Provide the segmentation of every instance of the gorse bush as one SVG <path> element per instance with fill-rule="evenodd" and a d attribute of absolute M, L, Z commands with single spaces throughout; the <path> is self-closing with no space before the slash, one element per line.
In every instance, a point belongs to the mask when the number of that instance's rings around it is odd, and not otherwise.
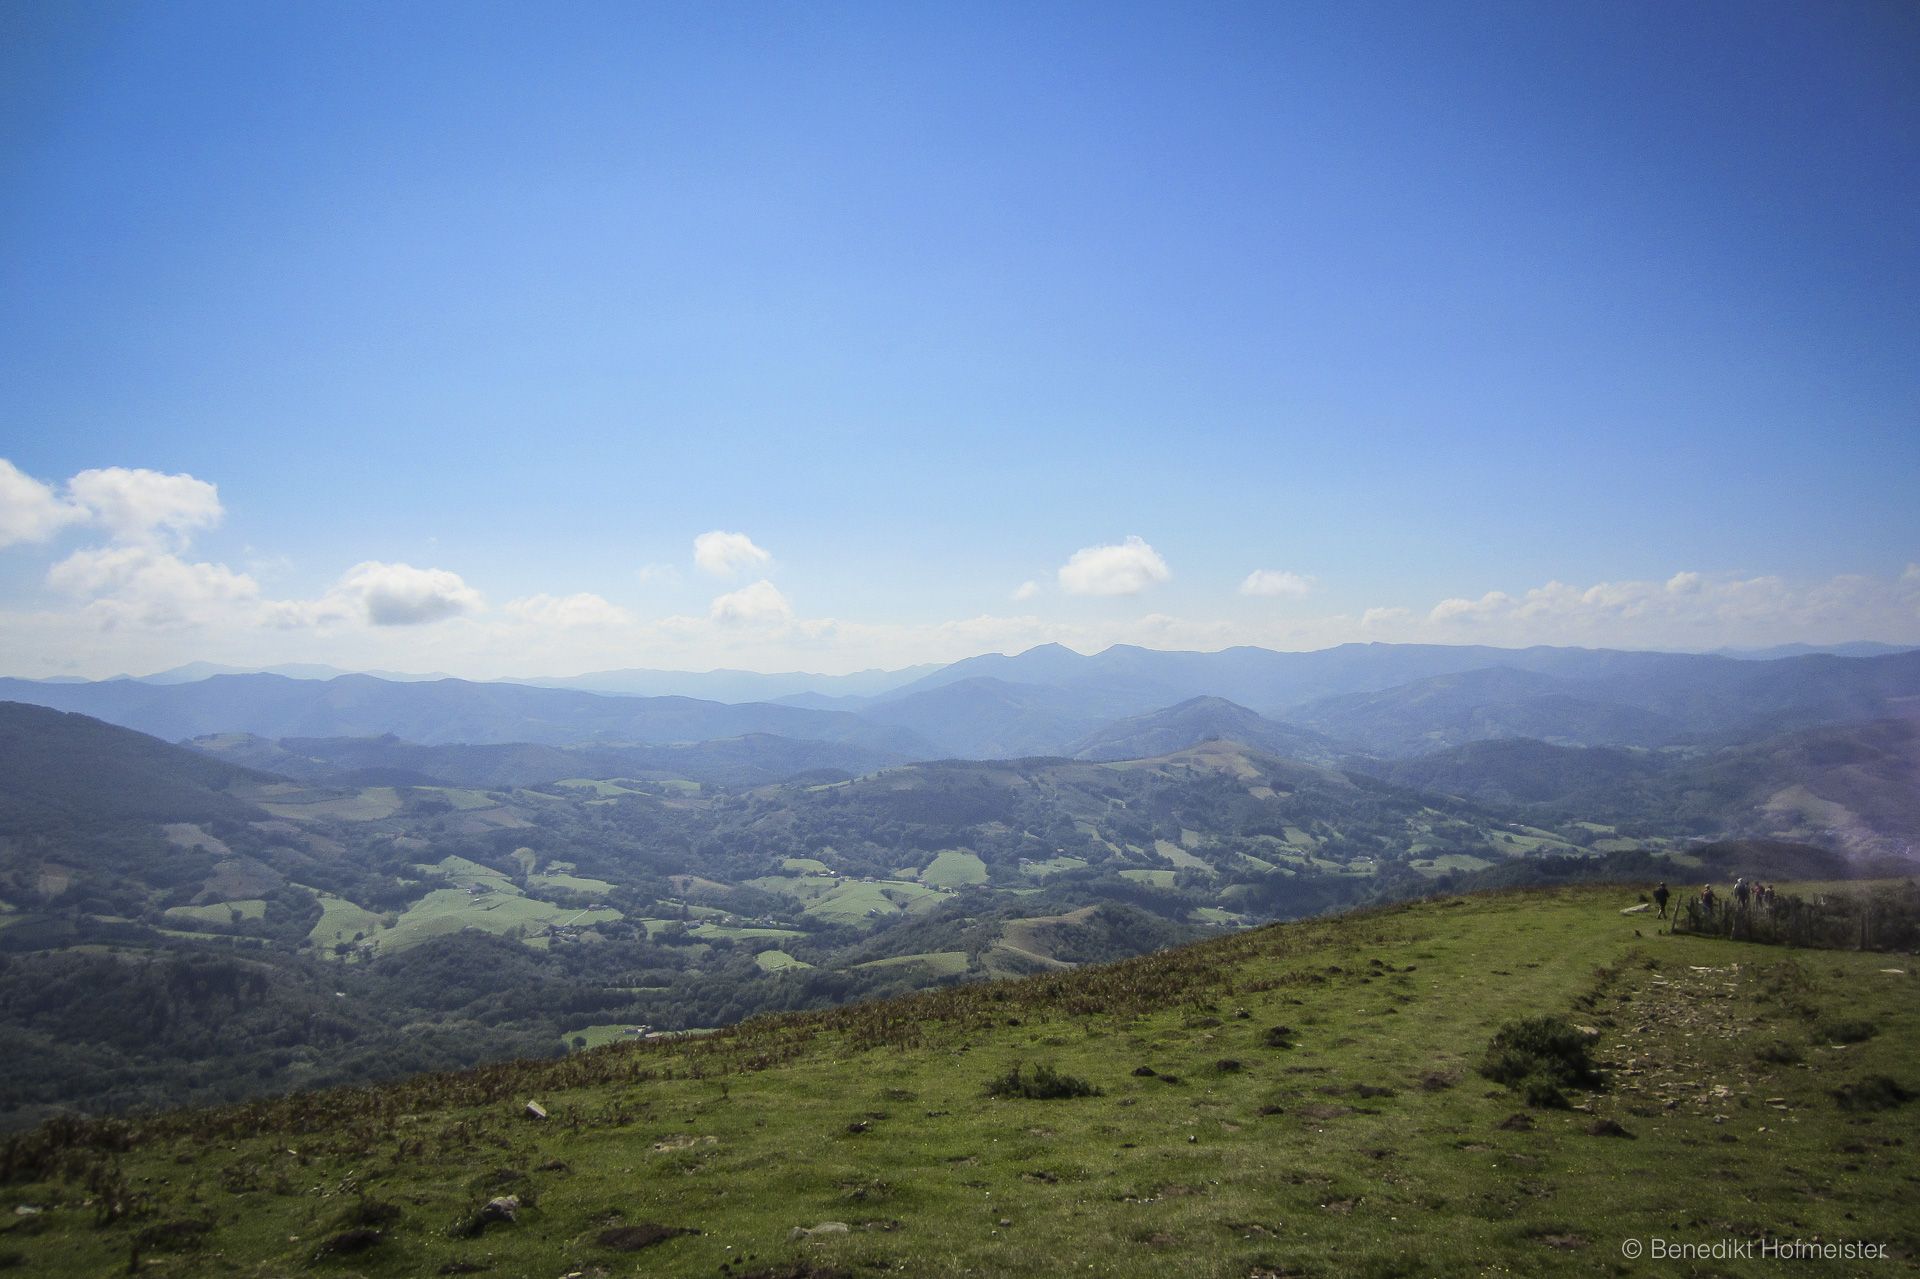
<path fill-rule="evenodd" d="M 990 1081 L 985 1090 L 986 1096 L 999 1098 L 1062 1099 L 1101 1095 L 1101 1090 L 1087 1080 L 1060 1073 L 1047 1063 L 1036 1063 L 1029 1074 L 1021 1063 L 1015 1063 L 1005 1074 Z"/>
<path fill-rule="evenodd" d="M 1559 1016 L 1540 1016 L 1506 1023 L 1493 1037 L 1478 1072 L 1523 1094 L 1530 1105 L 1563 1108 L 1567 1103 L 1563 1089 L 1597 1089 L 1605 1083 L 1591 1055 L 1591 1037 Z"/>
<path fill-rule="evenodd" d="M 1892 1109 L 1901 1106 L 1914 1099 L 1917 1094 L 1886 1075 L 1873 1075 L 1830 1090 L 1831 1095 L 1842 1109 L 1852 1111 L 1872 1111 Z"/>
<path fill-rule="evenodd" d="M 1817 1034 L 1827 1042 L 1837 1044 L 1852 1044 L 1864 1042 L 1878 1034 L 1878 1028 L 1872 1021 L 1859 1019 L 1844 1019 L 1826 1022 L 1818 1027 Z"/>

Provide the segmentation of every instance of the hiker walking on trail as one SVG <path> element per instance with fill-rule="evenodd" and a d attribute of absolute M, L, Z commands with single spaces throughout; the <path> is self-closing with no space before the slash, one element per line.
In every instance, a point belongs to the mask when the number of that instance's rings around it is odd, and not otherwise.
<path fill-rule="evenodd" d="M 1744 913 L 1749 903 L 1751 890 L 1747 881 L 1743 877 L 1736 880 L 1733 892 L 1739 910 Z"/>
<path fill-rule="evenodd" d="M 1657 886 L 1652 895 L 1653 900 L 1657 907 L 1658 917 L 1667 918 L 1667 906 L 1670 896 L 1668 887 L 1665 881 L 1661 881 Z"/>
<path fill-rule="evenodd" d="M 1715 903 L 1715 897 L 1712 884 L 1703 885 L 1700 900 L 1707 913 L 1711 916 Z"/>

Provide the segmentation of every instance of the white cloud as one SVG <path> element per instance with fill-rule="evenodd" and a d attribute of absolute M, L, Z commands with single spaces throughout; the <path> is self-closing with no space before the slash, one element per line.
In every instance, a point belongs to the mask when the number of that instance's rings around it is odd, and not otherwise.
<path fill-rule="evenodd" d="M 87 512 L 82 508 L 57 496 L 52 487 L 26 475 L 6 459 L 0 459 L 0 548 L 20 543 L 46 541 L 66 525 L 85 519 Z"/>
<path fill-rule="evenodd" d="M 1269 597 L 1300 597 L 1310 593 L 1314 578 L 1289 571 L 1261 569 L 1252 573 L 1240 584 L 1239 591 L 1242 595 Z"/>
<path fill-rule="evenodd" d="M 657 563 L 649 563 L 641 567 L 636 574 L 638 583 L 643 586 L 657 584 L 668 586 L 678 585 L 681 579 L 678 569 L 671 564 Z"/>
<path fill-rule="evenodd" d="M 188 562 L 167 551 L 152 546 L 130 545 L 79 550 L 52 566 L 46 575 L 49 587 L 90 601 L 87 609 L 97 621 L 112 626 L 139 625 L 167 627 L 236 619 L 234 605 L 251 605 L 260 592 L 254 579 L 220 564 Z"/>
<path fill-rule="evenodd" d="M 628 611 L 595 594 L 581 592 L 559 598 L 545 593 L 510 601 L 503 607 L 507 613 L 524 621 L 546 627 L 564 629 L 631 625 L 634 619 Z"/>
<path fill-rule="evenodd" d="M 93 521 L 106 528 L 115 540 L 130 543 L 155 542 L 169 537 L 182 544 L 193 530 L 218 524 L 223 514 L 216 486 L 186 474 L 166 474 L 152 470 L 112 467 L 79 472 L 68 481 L 67 489 L 73 500 L 86 509 Z"/>
<path fill-rule="evenodd" d="M 1139 536 L 1128 536 L 1122 544 L 1089 547 L 1076 551 L 1057 573 L 1061 588 L 1071 594 L 1113 596 L 1136 594 L 1155 584 L 1170 580 L 1171 573 L 1163 558 Z"/>
<path fill-rule="evenodd" d="M 1034 599 L 1041 593 L 1041 589 L 1037 581 L 1029 580 L 1024 582 L 1013 591 L 1010 598 L 1018 603 Z"/>
<path fill-rule="evenodd" d="M 752 584 L 716 598 L 711 603 L 709 617 L 712 622 L 727 625 L 784 623 L 792 620 L 794 610 L 786 597 L 768 580 L 762 579 Z"/>
<path fill-rule="evenodd" d="M 1476 641 L 1507 644 L 1575 644 L 1612 647 L 1699 648 L 1762 646 L 1792 642 L 1827 643 L 1864 638 L 1908 642 L 1920 637 L 1920 574 L 1911 570 L 1890 581 L 1851 573 L 1811 582 L 1792 582 L 1777 576 L 1737 577 L 1680 572 L 1663 581 L 1606 581 L 1583 587 L 1552 581 L 1516 596 L 1493 590 L 1476 600 L 1453 598 L 1441 601 L 1429 612 L 1426 637 L 1438 642 L 1456 640 L 1469 630 Z"/>
<path fill-rule="evenodd" d="M 376 626 L 416 625 L 440 621 L 479 610 L 484 605 L 480 594 L 468 586 L 457 574 L 441 569 L 420 569 L 407 564 L 366 561 L 346 571 L 335 590 L 335 595 L 359 602 L 367 621 Z"/>
<path fill-rule="evenodd" d="M 743 533 L 714 530 L 700 535 L 694 539 L 694 561 L 699 569 L 714 576 L 732 576 L 744 570 L 770 563 L 772 556 Z"/>
<path fill-rule="evenodd" d="M 1456 597 L 1441 600 L 1429 611 L 1428 620 L 1436 623 L 1459 622 L 1475 622 L 1493 615 L 1500 609 L 1512 602 L 1510 596 L 1494 590 L 1477 601 Z"/>
<path fill-rule="evenodd" d="M 1361 619 L 1361 625 L 1364 630 L 1370 631 L 1405 625 L 1412 617 L 1411 610 L 1403 607 L 1373 607 L 1365 610 Z"/>

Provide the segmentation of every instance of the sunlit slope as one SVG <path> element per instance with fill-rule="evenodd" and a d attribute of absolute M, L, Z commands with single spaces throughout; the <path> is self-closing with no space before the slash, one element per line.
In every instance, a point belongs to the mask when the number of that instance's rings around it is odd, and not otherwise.
<path fill-rule="evenodd" d="M 1790 951 L 1663 935 L 1617 889 L 1459 899 L 1256 930 L 1119 964 L 745 1024 L 701 1040 L 621 1044 L 573 1057 L 121 1125 L 43 1131 L 4 1149 L 4 1250 L 39 1274 L 98 1275 L 138 1265 L 152 1274 L 610 1274 L 1167 1276 L 1640 1273 L 1620 1260 L 1623 1238 L 1710 1241 L 1757 1232 L 1888 1244 L 1900 1274 L 1920 1247 L 1908 1209 L 1920 1162 L 1920 1103 L 1846 1110 L 1832 1091 L 1882 1075 L 1913 1091 L 1920 1013 L 1911 961 L 1879 955 Z M 1503 1022 L 1556 1012 L 1595 1029 L 1609 1088 L 1575 1095 L 1576 1110 L 1531 1110 L 1474 1069 Z M 986 1085 L 1020 1061 L 1087 1081 L 1099 1094 L 1052 1100 L 987 1098 Z M 490 1199 L 517 1197 L 513 1222 L 476 1220 Z M 1795 1273 L 1851 1273 L 1802 1262 Z M 523 1115 L 536 1098 L 551 1118 Z"/>

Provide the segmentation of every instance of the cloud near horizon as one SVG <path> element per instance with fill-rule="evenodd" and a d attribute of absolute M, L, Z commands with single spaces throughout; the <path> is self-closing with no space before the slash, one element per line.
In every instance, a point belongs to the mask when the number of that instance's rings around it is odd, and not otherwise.
<path fill-rule="evenodd" d="M 1083 548 L 1075 552 L 1057 573 L 1062 590 L 1074 595 L 1119 596 L 1138 594 L 1153 585 L 1170 580 L 1172 575 L 1164 559 L 1139 536 L 1129 535 L 1122 543 Z"/>
<path fill-rule="evenodd" d="M 804 616 L 766 576 L 713 598 L 704 614 L 642 617 L 594 592 L 522 594 L 490 615 L 482 591 L 453 570 L 369 559 L 352 566 L 312 597 L 270 598 L 254 574 L 192 557 L 189 540 L 224 517 L 216 486 L 189 476 L 118 467 L 84 471 L 57 487 L 0 460 L 0 547 L 42 544 L 83 531 L 83 545 L 44 551 L 43 604 L 28 595 L 0 616 L 0 674 L 110 674 L 206 659 L 254 666 L 294 660 L 404 669 L 434 667 L 477 676 L 527 674 L 530 628 L 538 628 L 538 661 L 555 674 L 643 661 L 662 667 L 843 670 L 944 661 L 1055 641 L 1084 652 L 1123 642 L 1162 648 L 1215 649 L 1242 643 L 1289 650 L 1365 641 L 1695 649 L 1868 640 L 1920 644 L 1920 563 L 1889 577 L 1847 573 L 1815 580 L 1678 570 L 1660 580 L 1608 580 L 1580 586 L 1557 581 L 1424 601 L 1385 601 L 1312 616 L 1276 609 L 1254 617 L 1182 617 L 1162 612 L 1084 617 L 992 613 L 949 620 Z M 1057 572 L 1062 594 L 1132 597 L 1173 577 L 1163 558 L 1141 538 L 1131 536 L 1117 544 L 1082 547 Z M 697 565 L 730 574 L 772 558 L 744 534 L 714 532 L 695 540 Z M 1239 584 L 1240 593 L 1280 599 L 1319 589 L 1310 577 L 1282 570 L 1258 570 Z M 1043 580 L 1016 587 L 1014 601 L 1055 601 Z"/>
<path fill-rule="evenodd" d="M 259 586 L 252 577 L 216 563 L 190 562 L 156 546 L 138 544 L 77 550 L 49 568 L 45 580 L 55 591 L 87 601 L 83 610 L 101 624 L 113 627 L 132 625 L 164 628 L 197 624 L 217 616 L 228 621 L 245 620 L 236 614 L 236 606 L 250 605 L 259 598 Z"/>
<path fill-rule="evenodd" d="M 1456 597 L 1440 600 L 1426 614 L 1426 634 L 1439 642 L 1565 643 L 1625 647 L 1637 646 L 1706 648 L 1798 642 L 1836 642 L 1847 639 L 1883 639 L 1899 643 L 1920 636 L 1920 565 L 1910 564 L 1892 581 L 1848 573 L 1820 581 L 1796 583 L 1778 576 L 1713 576 L 1691 571 L 1678 572 L 1664 581 L 1609 581 L 1582 588 L 1554 581 L 1516 595 L 1494 589 L 1475 599 Z"/>
<path fill-rule="evenodd" d="M 62 587 L 92 601 L 78 611 L 0 614 L 10 674 L 110 674 L 129 669 L 153 670 L 202 658 L 247 666 L 301 660 L 364 668 L 441 669 L 471 677 L 574 673 L 632 663 L 670 668 L 846 671 L 955 660 L 985 652 L 1015 652 L 1051 641 L 1088 653 L 1122 642 L 1157 648 L 1213 650 L 1243 643 L 1281 649 L 1315 649 L 1353 641 L 1580 645 L 1627 648 L 1705 649 L 1868 639 L 1920 645 L 1920 565 L 1892 578 L 1849 575 L 1809 582 L 1682 573 L 1663 581 L 1548 586 L 1443 600 L 1421 609 L 1390 605 L 1313 617 L 1248 621 L 1183 617 L 1160 613 L 1083 622 L 1005 613 L 917 623 L 799 616 L 782 592 L 765 580 L 717 597 L 706 615 L 637 618 L 593 595 L 522 597 L 492 616 L 460 614 L 417 628 L 373 624 L 364 599 L 335 590 L 319 601 L 262 601 L 251 579 L 215 566 L 193 566 L 154 548 L 103 548 L 89 559 L 63 561 Z M 542 627 L 537 670 L 529 670 L 528 625 Z"/>
<path fill-rule="evenodd" d="M 420 625 L 444 620 L 480 610 L 485 605 L 480 594 L 466 584 L 458 574 L 442 569 L 420 569 L 408 564 L 367 561 L 354 566 L 342 576 L 334 594 L 357 602 L 369 624 L 383 627 Z"/>
<path fill-rule="evenodd" d="M 722 625 L 764 625 L 791 622 L 795 614 L 790 602 L 769 580 L 761 579 L 753 584 L 715 598 L 710 605 L 709 620 Z"/>
<path fill-rule="evenodd" d="M 543 593 L 508 601 L 503 610 L 509 615 L 539 626 L 564 629 L 617 627 L 631 625 L 637 620 L 629 611 L 611 603 L 599 595 L 584 592 L 561 597 Z"/>

